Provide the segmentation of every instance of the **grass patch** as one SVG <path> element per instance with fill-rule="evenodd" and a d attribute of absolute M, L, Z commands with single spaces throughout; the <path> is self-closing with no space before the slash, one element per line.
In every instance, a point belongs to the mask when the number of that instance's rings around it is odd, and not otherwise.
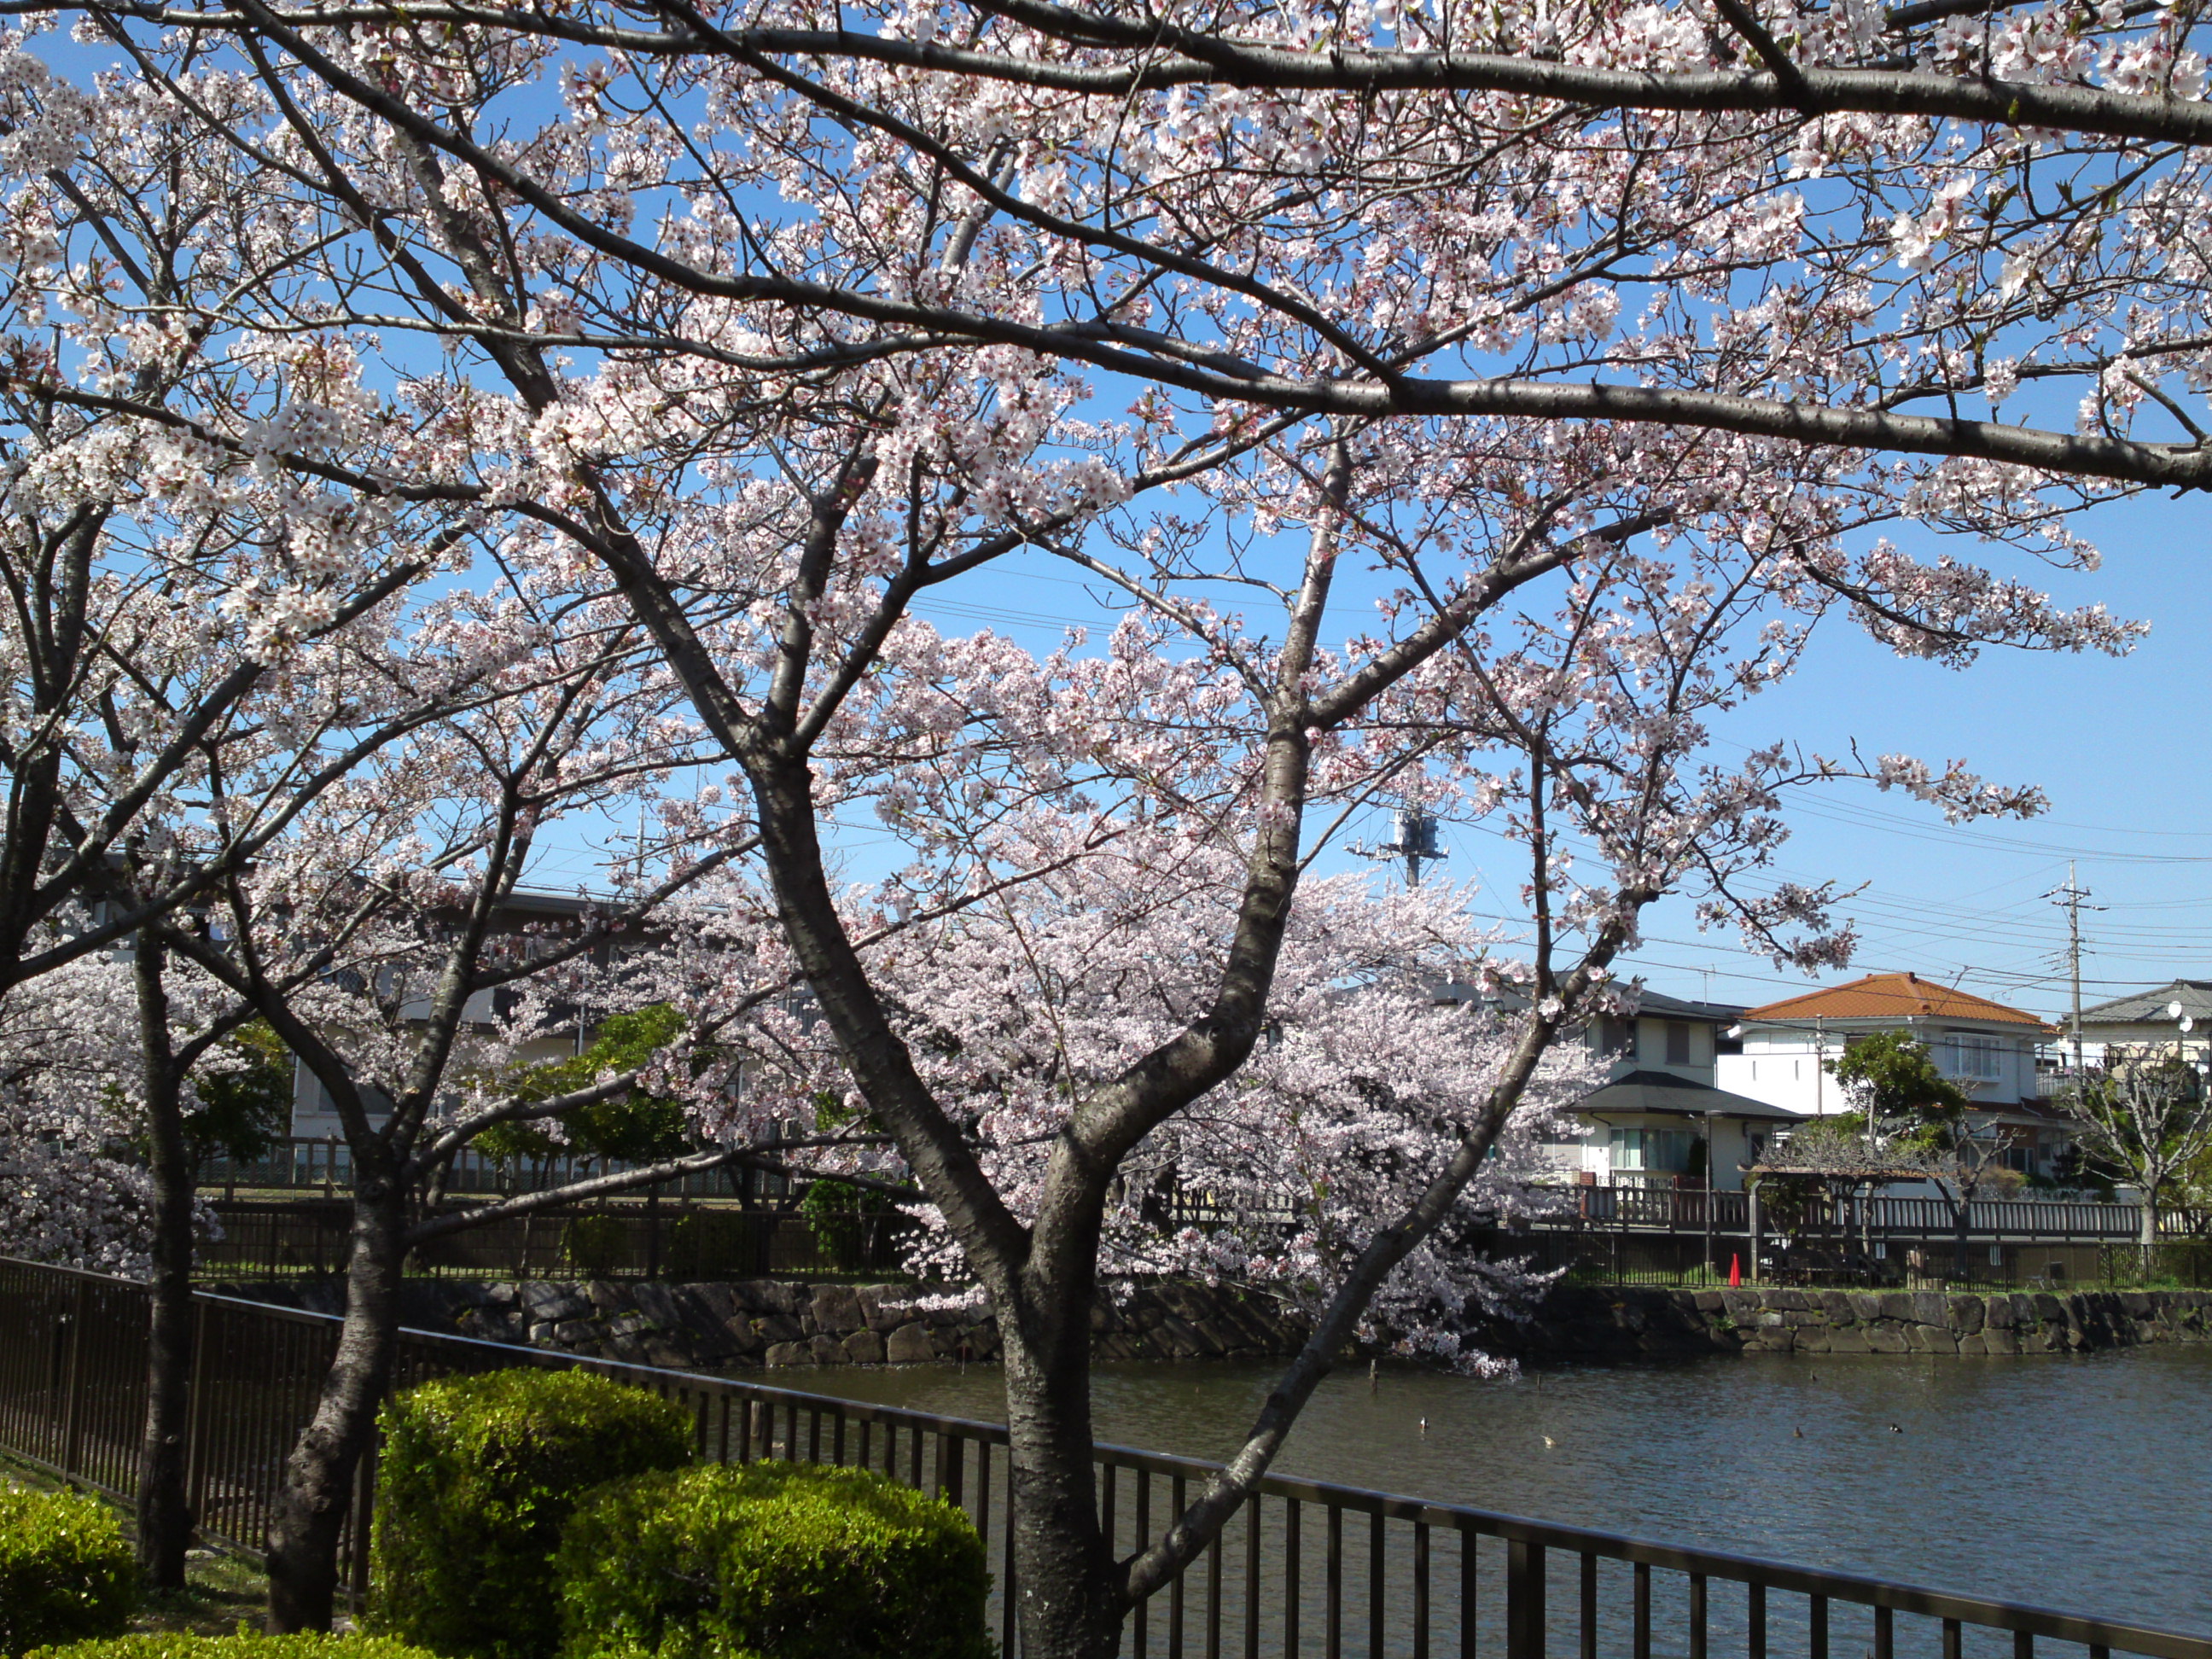
<path fill-rule="evenodd" d="M 258 1629 L 266 1601 L 267 1577 L 258 1560 L 226 1552 L 195 1547 L 187 1559 L 185 1587 L 179 1590 L 149 1594 L 129 1626 L 133 1632 L 229 1635 L 244 1625 Z M 0 1454 L 0 1484 L 36 1490 L 53 1490 L 67 1485 L 43 1470 Z M 126 1510 L 123 1517 L 126 1534 L 133 1532 L 133 1519 Z"/>

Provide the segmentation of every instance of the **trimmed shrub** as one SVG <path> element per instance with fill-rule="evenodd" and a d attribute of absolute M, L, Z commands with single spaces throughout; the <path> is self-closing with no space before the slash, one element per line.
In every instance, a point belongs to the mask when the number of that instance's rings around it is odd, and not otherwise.
<path fill-rule="evenodd" d="M 866 1470 L 765 1462 L 742 1467 L 707 1466 L 615 1483 L 579 1506 L 562 1538 L 558 1565 L 564 1659 L 988 1659 L 985 1607 L 990 1582 L 983 1544 L 963 1510 Z"/>
<path fill-rule="evenodd" d="M 220 1636 L 174 1633 L 137 1634 L 38 1649 L 29 1659 L 434 1659 L 426 1650 L 392 1638 L 358 1635 L 336 1636 L 320 1632 L 283 1635 L 241 1632 Z"/>
<path fill-rule="evenodd" d="M 563 1234 L 563 1252 L 572 1269 L 588 1279 L 607 1278 L 623 1264 L 628 1253 L 628 1230 L 620 1216 L 603 1212 L 580 1215 L 568 1223 Z"/>
<path fill-rule="evenodd" d="M 118 1634 L 124 1631 L 137 1601 L 138 1572 L 117 1512 L 96 1498 L 67 1492 L 39 1492 L 0 1486 L 0 1656 L 15 1656 L 41 1645 Z"/>
<path fill-rule="evenodd" d="M 683 1213 L 668 1230 L 661 1258 L 665 1276 L 679 1280 L 706 1280 L 760 1276 L 769 1269 L 762 1216 L 750 1212 L 698 1209 Z"/>
<path fill-rule="evenodd" d="M 693 1455 L 692 1424 L 683 1408 L 654 1395 L 583 1371 L 519 1369 L 434 1381 L 416 1388 L 385 1407 L 374 1536 L 374 1590 L 368 1626 L 455 1659 L 543 1659 L 556 1644 L 559 1619 L 550 1559 L 578 1496 L 608 1480 L 681 1467 Z"/>

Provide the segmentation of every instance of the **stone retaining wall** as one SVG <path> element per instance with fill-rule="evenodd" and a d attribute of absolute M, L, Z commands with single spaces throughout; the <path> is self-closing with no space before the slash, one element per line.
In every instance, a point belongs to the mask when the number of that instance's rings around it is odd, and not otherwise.
<path fill-rule="evenodd" d="M 1526 1323 L 1500 1323 L 1485 1334 L 1495 1350 L 1532 1360 L 1620 1360 L 1747 1352 L 1872 1354 L 2007 1355 L 2081 1352 L 2162 1342 L 2203 1342 L 2212 1339 L 2212 1291 L 2131 1291 L 1964 1293 L 1750 1288 L 1724 1291 L 1624 1287 L 1559 1286 Z"/>
<path fill-rule="evenodd" d="M 1559 1285 L 1526 1322 L 1498 1322 L 1476 1334 L 1480 1346 L 1533 1363 L 1670 1360 L 1741 1352 L 1983 1355 L 2039 1354 L 2212 1340 L 2212 1291 L 1975 1293 L 1746 1289 L 1728 1291 Z M 822 1285 L 770 1280 L 669 1285 L 635 1281 L 488 1281 L 409 1279 L 403 1289 L 403 1321 L 412 1327 L 624 1361 L 697 1370 L 997 1359 L 996 1320 L 971 1310 L 924 1309 L 909 1286 Z M 1093 1354 L 1107 1359 L 1255 1358 L 1288 1356 L 1304 1341 L 1304 1329 L 1262 1299 L 1188 1284 L 1139 1288 L 1118 1304 L 1103 1298 L 1092 1310 Z M 230 1293 L 327 1312 L 338 1311 L 340 1291 L 331 1283 L 230 1285 Z"/>
<path fill-rule="evenodd" d="M 495 1281 L 409 1279 L 404 1285 L 402 1321 L 410 1327 L 635 1363 L 696 1370 L 996 1359 L 1000 1349 L 994 1317 L 969 1310 L 923 1309 L 910 1285 L 842 1285 L 769 1280 L 669 1285 L 637 1281 Z M 1263 1299 L 1196 1285 L 1162 1285 L 1139 1288 L 1117 1303 L 1103 1298 L 1092 1310 L 1093 1353 L 1100 1358 L 1249 1358 L 1293 1353 L 1304 1334 Z M 325 1312 L 341 1310 L 337 1285 L 263 1285 L 222 1286 L 228 1293 Z"/>

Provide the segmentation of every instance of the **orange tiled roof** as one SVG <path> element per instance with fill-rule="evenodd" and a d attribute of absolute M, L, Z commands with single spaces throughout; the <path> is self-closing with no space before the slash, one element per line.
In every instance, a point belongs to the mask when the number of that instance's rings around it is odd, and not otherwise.
<path fill-rule="evenodd" d="M 1869 1019 L 1929 1017 L 2008 1023 L 2053 1030 L 2033 1014 L 1906 972 L 1870 975 L 1845 985 L 1826 988 L 1747 1010 L 1741 1018 L 1746 1023 L 1815 1018 Z"/>

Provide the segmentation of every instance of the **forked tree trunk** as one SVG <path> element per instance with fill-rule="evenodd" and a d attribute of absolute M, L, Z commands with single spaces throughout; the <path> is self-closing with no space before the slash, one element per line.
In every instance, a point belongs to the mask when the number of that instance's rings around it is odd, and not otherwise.
<path fill-rule="evenodd" d="M 162 946 L 150 933 L 139 935 L 134 964 L 153 1203 L 147 1394 L 136 1504 L 137 1560 L 149 1586 L 157 1589 L 181 1589 L 195 1519 L 188 1505 L 186 1455 L 193 1343 L 193 1173 L 184 1130 L 181 1083 L 173 1048 L 163 976 Z"/>
<path fill-rule="evenodd" d="M 1000 1314 L 1012 1480 L 1014 1585 L 1023 1653 L 1036 1659 L 1114 1659 L 1127 1610 L 1109 1539 L 1100 1531 L 1094 1474 L 1089 1382 L 1089 1297 L 1072 1318 L 1064 1316 L 1065 1300 L 1057 1297 L 1046 1329 Z"/>
<path fill-rule="evenodd" d="M 355 1493 L 358 1465 L 372 1442 L 375 1416 L 390 1379 L 398 1327 L 401 1266 L 406 1248 L 404 1194 L 387 1172 L 361 1169 L 356 1148 L 356 1182 L 344 1312 L 336 1354 L 325 1377 L 313 1417 L 287 1459 L 265 1539 L 270 1589 L 267 1626 L 275 1634 L 329 1629 L 338 1590 L 337 1550 Z"/>

